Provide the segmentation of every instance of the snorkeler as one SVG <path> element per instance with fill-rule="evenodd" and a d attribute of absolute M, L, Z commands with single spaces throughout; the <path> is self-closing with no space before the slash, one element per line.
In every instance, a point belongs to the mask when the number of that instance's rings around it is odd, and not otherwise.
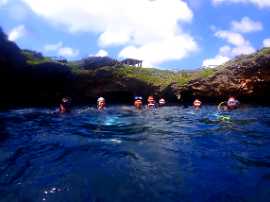
<path fill-rule="evenodd" d="M 232 110 L 238 108 L 240 103 L 235 97 L 230 97 L 227 102 L 227 106 L 229 110 Z"/>
<path fill-rule="evenodd" d="M 134 101 L 134 105 L 136 109 L 142 109 L 143 101 L 142 103 L 143 98 L 140 96 L 135 96 Z"/>
<path fill-rule="evenodd" d="M 159 101 L 159 106 L 163 106 L 166 105 L 166 102 L 164 98 L 161 98 Z"/>
<path fill-rule="evenodd" d="M 229 97 L 228 101 L 221 102 L 218 106 L 218 110 L 221 111 L 233 110 L 238 108 L 240 104 L 240 103 L 235 97 L 231 96 L 232 97 Z"/>
<path fill-rule="evenodd" d="M 60 105 L 59 106 L 59 112 L 62 113 L 69 112 L 71 111 L 70 107 L 71 109 L 71 98 L 68 97 L 64 97 L 61 101 Z"/>
<path fill-rule="evenodd" d="M 147 108 L 150 109 L 156 108 L 156 104 L 155 100 L 153 96 L 149 96 L 147 100 L 148 104 L 147 103 Z"/>
<path fill-rule="evenodd" d="M 193 107 L 196 109 L 197 109 L 201 108 L 202 104 L 202 103 L 199 99 L 195 99 L 193 103 Z"/>
<path fill-rule="evenodd" d="M 97 108 L 98 110 L 102 110 L 105 109 L 106 105 L 105 99 L 103 97 L 99 97 L 97 101 Z"/>

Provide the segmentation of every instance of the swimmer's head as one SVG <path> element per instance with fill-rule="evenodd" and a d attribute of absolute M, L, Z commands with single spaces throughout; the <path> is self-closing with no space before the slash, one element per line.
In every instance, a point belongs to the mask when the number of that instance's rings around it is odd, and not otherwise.
<path fill-rule="evenodd" d="M 134 106 L 138 109 L 140 109 L 142 107 L 143 103 L 143 98 L 140 96 L 135 96 L 134 99 Z"/>
<path fill-rule="evenodd" d="M 202 104 L 202 103 L 199 99 L 195 99 L 193 103 L 193 106 L 196 108 L 200 108 Z"/>
<path fill-rule="evenodd" d="M 238 107 L 239 103 L 239 102 L 236 98 L 231 96 L 231 98 L 230 96 L 227 102 L 227 105 L 229 109 L 234 109 Z"/>
<path fill-rule="evenodd" d="M 103 97 L 99 97 L 97 101 L 97 104 L 99 109 L 103 109 L 105 107 L 106 103 L 104 98 Z"/>
<path fill-rule="evenodd" d="M 67 97 L 63 97 L 65 98 L 62 98 L 60 105 L 60 110 L 59 108 L 60 112 L 66 112 L 70 111 L 71 105 L 71 98 Z"/>
<path fill-rule="evenodd" d="M 149 96 L 147 100 L 148 104 L 147 105 L 148 108 L 155 108 L 156 107 L 156 103 L 154 97 L 153 96 Z"/>
<path fill-rule="evenodd" d="M 64 107 L 70 107 L 71 103 L 71 98 L 67 97 L 63 97 L 65 98 L 62 98 L 61 103 Z"/>
<path fill-rule="evenodd" d="M 155 103 L 155 100 L 153 96 L 149 96 L 147 100 L 149 104 L 150 103 Z"/>

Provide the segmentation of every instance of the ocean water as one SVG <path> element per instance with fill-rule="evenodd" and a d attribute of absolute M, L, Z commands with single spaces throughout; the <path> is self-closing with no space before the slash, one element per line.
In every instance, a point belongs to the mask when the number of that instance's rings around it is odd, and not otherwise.
<path fill-rule="evenodd" d="M 63 114 L 56 113 L 54 109 L 18 109 L 0 112 L 0 202 L 34 202 L 39 201 L 62 202 L 145 202 L 205 202 L 212 201 L 225 202 L 229 201 L 246 202 L 265 202 L 270 201 L 270 107 L 245 106 L 237 110 L 220 114 L 214 106 L 205 106 L 197 112 L 191 107 L 185 108 L 180 106 L 138 111 L 126 106 L 112 106 L 102 112 L 98 112 L 92 107 L 77 107 L 71 113 Z"/>

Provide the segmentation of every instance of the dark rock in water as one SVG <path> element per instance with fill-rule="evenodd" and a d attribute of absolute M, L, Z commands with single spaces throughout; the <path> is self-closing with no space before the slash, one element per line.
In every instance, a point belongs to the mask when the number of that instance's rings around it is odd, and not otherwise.
<path fill-rule="evenodd" d="M 127 78 L 115 75 L 111 70 L 107 71 L 103 70 L 99 70 L 94 74 L 89 73 L 85 75 L 81 74 L 76 75 L 75 80 L 74 78 L 72 85 L 73 91 L 72 97 L 77 101 L 81 103 L 96 103 L 96 99 L 101 96 L 106 97 L 108 103 L 132 103 L 134 95 L 140 95 L 145 97 L 154 92 L 157 92 L 157 87 L 148 84 L 141 80 L 134 78 Z"/>
<path fill-rule="evenodd" d="M 23 91 L 24 95 L 26 103 L 36 104 L 35 103 L 44 105 L 48 104 L 50 105 L 59 102 L 64 96 L 69 95 L 70 91 L 70 87 L 73 76 L 70 70 L 67 66 L 57 63 L 53 63 L 49 62 L 35 65 L 29 67 L 30 71 L 29 70 L 29 75 L 26 76 L 28 79 L 25 84 L 28 87 Z"/>
<path fill-rule="evenodd" d="M 23 83 L 21 79 L 23 75 L 23 71 L 25 70 L 26 66 L 26 61 L 21 52 L 18 46 L 14 43 L 10 41 L 8 41 L 7 37 L 0 28 L 0 104 L 2 105 L 6 103 L 10 100 L 12 94 L 17 91 L 16 86 L 16 84 L 22 85 L 20 84 Z"/>
<path fill-rule="evenodd" d="M 15 43 L 8 41 L 7 37 L 0 29 L 0 98 L 2 106 L 17 105 L 51 104 L 57 102 L 61 99 L 62 96 L 66 94 L 66 88 L 68 89 L 69 82 L 72 78 L 71 72 L 68 66 L 53 62 L 44 62 L 45 60 L 43 56 L 32 51 L 25 50 L 21 51 L 19 47 Z M 24 55 L 26 54 L 29 56 L 33 57 L 33 64 L 26 62 L 30 59 Z M 39 65 L 39 60 L 41 61 Z"/>

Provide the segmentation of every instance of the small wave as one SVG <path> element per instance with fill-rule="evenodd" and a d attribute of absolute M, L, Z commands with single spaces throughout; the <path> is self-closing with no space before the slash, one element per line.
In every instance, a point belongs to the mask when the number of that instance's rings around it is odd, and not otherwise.
<path fill-rule="evenodd" d="M 266 158 L 258 158 L 243 156 L 244 155 L 233 154 L 234 158 L 243 164 L 247 166 L 262 167 L 270 168 L 270 159 Z"/>
<path fill-rule="evenodd" d="M 111 142 L 117 144 L 121 144 L 122 142 L 122 140 L 116 139 L 110 139 Z"/>

